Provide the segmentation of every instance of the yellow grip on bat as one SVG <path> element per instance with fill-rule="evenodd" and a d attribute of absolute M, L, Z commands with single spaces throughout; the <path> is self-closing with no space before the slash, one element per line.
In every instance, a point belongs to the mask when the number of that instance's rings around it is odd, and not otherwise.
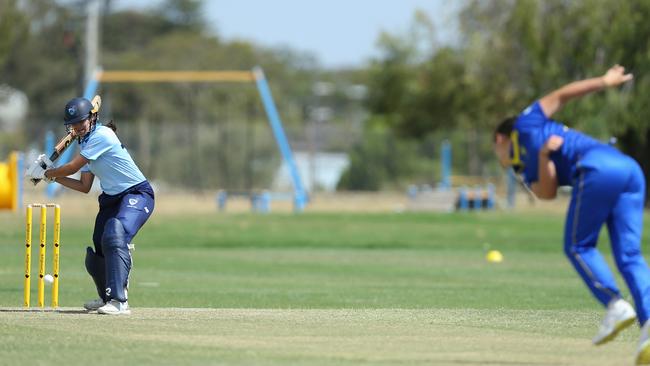
<path fill-rule="evenodd" d="M 91 103 L 93 107 L 93 108 L 91 111 L 91 113 L 97 113 L 100 109 L 102 101 L 100 96 L 99 95 L 95 95 L 92 100 Z"/>

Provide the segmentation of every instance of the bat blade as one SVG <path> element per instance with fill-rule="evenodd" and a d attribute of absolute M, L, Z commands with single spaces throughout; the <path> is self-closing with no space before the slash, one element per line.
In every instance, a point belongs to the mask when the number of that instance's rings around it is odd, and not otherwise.
<path fill-rule="evenodd" d="M 50 161 L 54 162 L 55 161 L 59 158 L 62 153 L 68 148 L 73 141 L 74 140 L 74 136 L 72 132 L 70 132 L 55 145 L 54 150 L 50 156 Z"/>

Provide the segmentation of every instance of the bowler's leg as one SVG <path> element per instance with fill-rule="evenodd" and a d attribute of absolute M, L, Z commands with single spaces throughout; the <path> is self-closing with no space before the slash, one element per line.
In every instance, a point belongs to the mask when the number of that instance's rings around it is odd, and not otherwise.
<path fill-rule="evenodd" d="M 606 307 L 612 300 L 620 297 L 620 292 L 615 282 L 615 278 L 603 257 L 596 247 L 599 233 L 608 216 L 611 205 L 607 192 L 602 192 L 595 172 L 581 172 L 578 177 L 578 181 L 573 191 L 567 215 L 564 237 L 564 247 L 565 253 L 572 264 L 592 293 L 595 298 Z"/>
<path fill-rule="evenodd" d="M 650 322 L 648 318 L 650 314 L 650 270 L 641 253 L 641 238 L 643 222 L 643 209 L 645 201 L 645 179 L 642 171 L 636 162 L 630 159 L 626 162 L 630 168 L 630 174 L 625 188 L 615 205 L 607 222 L 614 256 L 618 268 L 625 280 L 634 299 L 639 321 L 642 327 L 637 349 L 636 364 L 650 364 Z"/>
<path fill-rule="evenodd" d="M 636 318 L 636 314 L 632 306 L 622 299 L 613 275 L 602 255 L 596 248 L 599 232 L 619 194 L 620 190 L 616 187 L 615 180 L 608 179 L 607 171 L 592 169 L 585 169 L 579 173 L 569 208 L 565 232 L 565 252 L 576 270 L 593 294 L 607 309 L 606 313 L 596 334 L 592 341 L 596 345 L 601 345 L 615 338 L 618 333 L 633 323 Z"/>
<path fill-rule="evenodd" d="M 614 257 L 617 265 L 628 286 L 635 303 L 640 324 L 643 325 L 650 315 L 650 270 L 641 253 L 641 238 L 643 222 L 643 211 L 645 186 L 637 184 L 635 189 L 622 193 L 607 222 Z"/>

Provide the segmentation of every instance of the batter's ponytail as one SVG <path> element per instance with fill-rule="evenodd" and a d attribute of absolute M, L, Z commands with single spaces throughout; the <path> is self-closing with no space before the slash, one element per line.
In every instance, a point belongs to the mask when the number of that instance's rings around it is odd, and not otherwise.
<path fill-rule="evenodd" d="M 113 120 L 112 120 L 105 124 L 105 126 L 111 129 L 116 133 L 117 133 L 117 127 Z"/>

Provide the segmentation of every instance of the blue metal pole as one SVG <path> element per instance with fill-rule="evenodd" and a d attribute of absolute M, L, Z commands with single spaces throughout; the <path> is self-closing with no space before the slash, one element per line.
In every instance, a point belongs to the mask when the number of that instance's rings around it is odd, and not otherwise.
<path fill-rule="evenodd" d="M 490 209 L 490 210 L 495 208 L 495 195 L 496 197 L 495 191 L 496 189 L 494 185 L 495 184 L 489 183 L 487 187 L 487 194 L 488 192 L 487 201 L 487 207 L 485 208 Z"/>
<path fill-rule="evenodd" d="M 271 196 L 270 192 L 269 192 L 265 190 L 260 195 L 260 209 L 262 213 L 268 213 L 270 210 L 270 206 Z"/>
<path fill-rule="evenodd" d="M 441 187 L 443 190 L 447 190 L 451 188 L 451 143 L 447 140 L 443 140 L 441 147 Z"/>
<path fill-rule="evenodd" d="M 54 149 L 55 141 L 55 135 L 53 131 L 50 130 L 46 132 L 45 139 L 45 149 L 44 151 L 46 155 L 48 155 L 52 153 Z"/>
<path fill-rule="evenodd" d="M 55 134 L 51 130 L 47 132 L 45 138 L 45 146 L 44 153 L 48 156 L 53 152 L 55 143 Z M 56 193 L 56 189 L 55 185 L 59 184 L 54 183 L 52 184 L 46 184 L 46 194 L 48 198 L 53 198 Z M 66 156 L 61 156 L 60 159 L 62 159 Z"/>
<path fill-rule="evenodd" d="M 284 160 L 288 166 L 291 174 L 294 190 L 294 210 L 298 212 L 303 211 L 307 201 L 307 197 L 295 162 L 293 158 L 292 152 L 287 139 L 269 87 L 262 69 L 258 66 L 253 68 L 253 72 L 258 90 L 260 94 L 265 110 L 275 138 Z"/>
<path fill-rule="evenodd" d="M 480 186 L 476 186 L 474 190 L 473 204 L 473 208 L 474 210 L 478 210 L 482 209 L 482 199 L 483 191 L 481 187 Z"/>
<path fill-rule="evenodd" d="M 94 97 L 99 85 L 99 81 L 94 78 L 89 80 L 84 91 L 83 97 L 91 101 L 93 97 Z"/>
<path fill-rule="evenodd" d="M 227 192 L 224 190 L 220 190 L 217 194 L 216 199 L 219 212 L 220 211 L 224 211 L 226 208 L 227 198 Z"/>
<path fill-rule="evenodd" d="M 459 210 L 464 211 L 468 210 L 469 208 L 469 202 L 468 191 L 466 187 L 461 187 L 459 195 Z"/>

